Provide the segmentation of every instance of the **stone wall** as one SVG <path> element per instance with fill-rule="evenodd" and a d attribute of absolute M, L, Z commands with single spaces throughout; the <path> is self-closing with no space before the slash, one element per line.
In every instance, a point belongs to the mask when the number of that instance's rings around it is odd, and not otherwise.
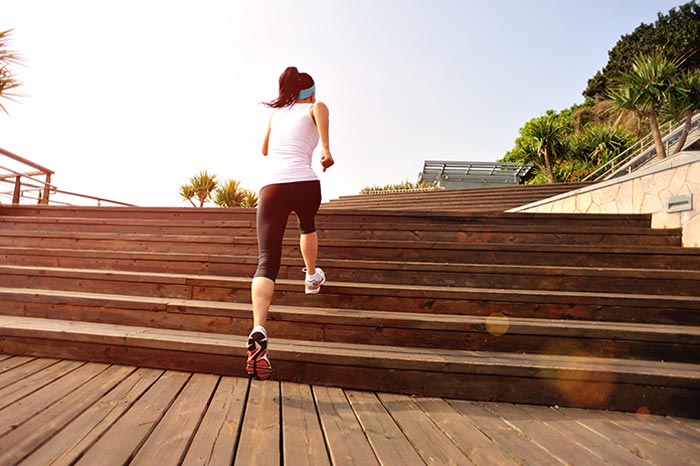
<path fill-rule="evenodd" d="M 683 228 L 683 245 L 687 247 L 700 247 L 700 152 L 684 152 L 628 175 L 593 185 L 517 208 L 510 211 L 556 213 L 648 213 L 652 214 L 652 228 Z M 690 209 L 679 212 L 668 212 L 668 202 L 672 197 L 691 194 L 692 198 Z"/>

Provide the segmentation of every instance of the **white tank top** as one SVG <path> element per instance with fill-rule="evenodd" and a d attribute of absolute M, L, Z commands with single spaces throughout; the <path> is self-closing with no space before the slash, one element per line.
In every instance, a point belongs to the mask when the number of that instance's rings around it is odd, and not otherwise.
<path fill-rule="evenodd" d="M 271 166 L 267 176 L 267 184 L 286 183 L 304 181 L 319 180 L 311 165 L 313 152 L 319 141 L 319 133 L 310 115 L 311 103 L 297 104 L 277 109 L 271 117 L 271 130 L 268 145 L 268 157 Z"/>

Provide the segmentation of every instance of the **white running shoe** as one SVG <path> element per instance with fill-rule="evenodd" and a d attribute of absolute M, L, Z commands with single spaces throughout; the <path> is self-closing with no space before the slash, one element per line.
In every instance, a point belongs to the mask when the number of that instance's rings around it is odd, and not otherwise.
<path fill-rule="evenodd" d="M 320 268 L 317 267 L 315 270 L 315 274 L 309 279 L 308 277 L 305 281 L 305 294 L 316 294 L 320 292 L 321 287 L 326 281 L 326 277 L 324 271 Z M 305 272 L 306 272 L 306 269 L 301 269 Z"/>

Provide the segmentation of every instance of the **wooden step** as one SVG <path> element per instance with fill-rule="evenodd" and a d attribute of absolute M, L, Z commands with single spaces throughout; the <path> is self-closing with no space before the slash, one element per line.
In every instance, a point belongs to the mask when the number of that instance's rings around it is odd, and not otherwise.
<path fill-rule="evenodd" d="M 278 279 L 274 302 L 282 305 L 400 312 L 485 316 L 501 313 L 511 318 L 530 318 L 650 323 L 676 325 L 697 325 L 700 321 L 700 297 L 611 293 L 519 290 L 387 284 L 368 284 L 334 281 L 332 276 L 319 295 L 304 295 L 302 280 Z M 148 296 L 177 299 L 199 299 L 210 301 L 250 303 L 250 278 L 225 276 L 143 273 L 130 271 L 45 268 L 20 268 L 4 267 L 2 286 L 8 287 Z"/>
<path fill-rule="evenodd" d="M 320 264 L 336 281 L 364 283 L 380 283 L 412 285 L 566 291 L 580 291 L 642 294 L 700 296 L 700 271 L 632 268 L 610 268 L 516 265 L 475 264 L 324 259 Z M 0 274 L 18 276 L 13 280 L 22 280 L 19 276 L 36 277 L 47 267 L 54 267 L 57 260 L 65 264 L 64 257 L 71 263 L 61 267 L 90 269 L 98 267 L 103 270 L 125 270 L 141 272 L 176 273 L 189 273 L 246 277 L 253 277 L 257 267 L 257 256 L 225 256 L 226 262 L 218 273 L 211 268 L 212 264 L 211 256 L 202 253 L 198 263 L 190 256 L 181 262 L 178 256 L 162 260 L 160 269 L 157 262 L 136 265 L 140 262 L 161 255 L 122 252 L 106 255 L 100 251 L 80 253 L 69 249 L 36 251 L 36 254 L 24 254 L 24 248 L 13 252 L 8 248 L 0 248 L 0 252 L 6 251 L 6 266 L 0 266 Z M 304 264 L 301 257 L 285 257 L 278 278 L 299 279 Z"/>
<path fill-rule="evenodd" d="M 415 223 L 355 223 L 317 222 L 318 233 L 321 241 L 328 239 L 422 241 L 437 241 L 467 243 L 567 244 L 582 244 L 611 246 L 631 244 L 653 246 L 681 246 L 681 229 L 662 230 L 649 228 L 609 226 L 573 227 L 568 225 L 546 226 L 537 225 L 523 226 Z M 0 231 L 5 236 L 21 236 L 27 232 L 36 234 L 40 232 L 47 237 L 58 238 L 80 233 L 121 235 L 132 237 L 139 235 L 156 235 L 161 239 L 182 237 L 186 238 L 205 237 L 214 239 L 246 236 L 257 237 L 254 222 L 247 220 L 223 221 L 219 220 L 205 221 L 188 224 L 164 225 L 162 221 L 149 219 L 115 220 L 97 219 L 24 217 L 0 217 Z M 285 233 L 286 238 L 298 239 L 299 234 L 295 220 L 290 220 Z"/>
<path fill-rule="evenodd" d="M 700 363 L 700 326 L 663 325 L 522 318 L 507 317 L 499 313 L 488 316 L 478 316 L 337 309 L 273 305 L 270 312 L 268 330 L 279 337 L 313 341 L 338 342 L 415 347 L 542 354 L 562 354 L 597 357 L 620 357 L 681 362 Z M 0 288 L 0 299 L 3 303 L 2 315 L 104 323 L 228 334 L 246 336 L 252 326 L 252 313 L 250 304 L 93 293 L 13 288 Z"/>
<path fill-rule="evenodd" d="M 414 210 L 424 205 L 428 209 L 451 209 L 477 211 L 502 211 L 571 191 L 589 185 L 584 183 L 575 184 L 543 185 L 524 185 L 501 187 L 491 187 L 410 192 L 390 192 L 344 196 L 330 201 L 329 205 L 336 208 L 347 208 L 362 207 L 369 208 L 410 209 Z"/>
<path fill-rule="evenodd" d="M 631 268 L 661 268 L 681 270 L 700 270 L 700 248 L 689 248 L 666 246 L 623 246 L 552 244 L 474 243 L 431 241 L 404 241 L 325 239 L 320 243 L 319 258 L 350 260 L 360 258 L 367 260 L 393 260 L 398 257 L 411 262 L 431 262 L 516 265 L 552 265 Z M 114 235 L 106 233 L 77 233 L 67 234 L 62 237 L 46 237 L 39 233 L 35 234 L 10 232 L 0 235 L 0 247 L 19 247 L 31 249 L 69 248 L 75 250 L 125 251 L 181 254 L 185 253 L 223 255 L 257 255 L 257 239 L 252 237 L 162 237 L 158 235 Z M 299 241 L 293 237 L 283 240 L 283 256 L 299 257 Z"/>
<path fill-rule="evenodd" d="M 594 358 L 571 356 L 549 356 L 470 351 L 312 342 L 271 337 L 269 348 L 276 379 L 311 384 L 338 386 L 346 388 L 474 400 L 484 400 L 633 411 L 644 407 L 653 413 L 699 417 L 700 375 L 696 364 Z M 245 337 L 217 334 L 118 325 L 0 316 L 0 351 L 8 354 L 55 357 L 242 376 L 245 362 Z"/>
<path fill-rule="evenodd" d="M 582 225 L 589 226 L 649 227 L 651 223 L 651 214 L 563 214 L 483 212 L 475 213 L 443 212 L 432 210 L 418 212 L 362 209 L 336 209 L 324 207 L 318 212 L 317 222 L 327 221 L 345 223 L 369 222 L 378 223 L 400 223 L 405 222 L 434 223 L 458 223 L 474 225 L 534 225 Z M 106 207 L 54 206 L 24 205 L 13 206 L 0 204 L 0 217 L 11 216 L 30 216 L 46 218 L 63 218 L 67 217 L 113 219 L 140 219 L 161 220 L 165 224 L 189 224 L 201 221 L 214 221 L 247 220 L 255 222 L 256 209 L 250 208 L 227 209 L 221 208 Z"/>

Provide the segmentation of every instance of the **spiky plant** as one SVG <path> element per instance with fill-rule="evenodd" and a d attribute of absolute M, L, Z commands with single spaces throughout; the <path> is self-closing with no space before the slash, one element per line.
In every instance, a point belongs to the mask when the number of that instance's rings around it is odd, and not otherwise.
<path fill-rule="evenodd" d="M 679 65 L 679 60 L 669 60 L 659 52 L 654 52 L 648 55 L 641 55 L 634 59 L 631 70 L 620 74 L 615 81 L 615 85 L 609 93 L 610 100 L 621 110 L 633 110 L 649 120 L 658 158 L 663 159 L 666 155 L 659 126 L 659 115 L 662 110 L 663 106 L 671 102 L 678 87 Z"/>
<path fill-rule="evenodd" d="M 21 97 L 15 91 L 21 84 L 14 74 L 11 68 L 12 65 L 19 65 L 24 62 L 24 58 L 16 52 L 10 49 L 12 30 L 0 31 L 0 97 L 8 100 L 15 101 L 17 97 Z M 0 110 L 9 115 L 8 111 L 0 100 Z"/>

